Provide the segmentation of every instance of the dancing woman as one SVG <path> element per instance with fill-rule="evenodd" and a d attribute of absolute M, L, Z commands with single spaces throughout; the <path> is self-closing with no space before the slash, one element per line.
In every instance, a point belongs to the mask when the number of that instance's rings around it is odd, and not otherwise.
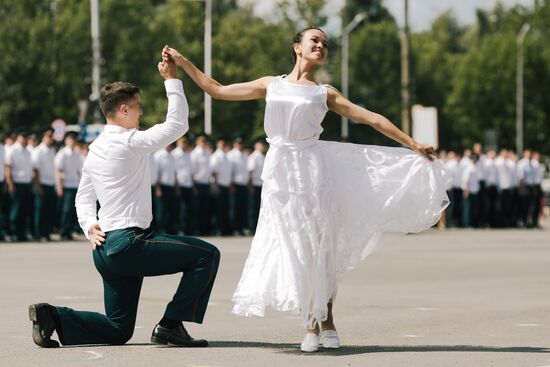
<path fill-rule="evenodd" d="M 270 146 L 263 172 L 262 203 L 258 225 L 240 282 L 234 295 L 234 313 L 249 316 L 254 315 L 263 316 L 266 305 L 281 311 L 291 311 L 301 315 L 307 331 L 300 349 L 305 352 L 317 351 L 320 341 L 324 347 L 337 348 L 341 345 L 333 321 L 332 304 L 336 297 L 337 280 L 369 254 L 386 233 L 419 232 L 433 225 L 448 202 L 445 190 L 443 165 L 432 161 L 433 147 L 420 144 L 404 133 L 383 116 L 353 104 L 331 86 L 315 84 L 313 77 L 315 69 L 326 61 L 328 50 L 327 36 L 320 28 L 311 27 L 298 32 L 291 45 L 296 64 L 290 74 L 276 77 L 268 76 L 244 83 L 222 85 L 202 72 L 176 50 L 168 48 L 166 52 L 204 91 L 216 99 L 235 100 L 267 99 L 264 126 Z M 350 119 L 372 126 L 383 134 L 412 149 L 359 145 L 319 140 L 322 120 L 329 109 Z"/>

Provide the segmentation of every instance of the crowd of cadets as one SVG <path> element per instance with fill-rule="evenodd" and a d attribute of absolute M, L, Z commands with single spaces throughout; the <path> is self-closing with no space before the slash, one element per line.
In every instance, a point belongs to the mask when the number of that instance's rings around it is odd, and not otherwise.
<path fill-rule="evenodd" d="M 205 236 L 210 235 L 238 235 L 255 233 L 260 207 L 262 181 L 261 177 L 267 145 L 262 139 L 256 141 L 253 149 L 244 147 L 242 139 L 238 138 L 232 142 L 222 138 L 217 140 L 214 149 L 206 136 L 200 136 L 195 139 L 195 146 L 185 137 L 157 152 L 150 155 L 150 162 L 154 225 L 161 231 L 167 233 Z"/>
<path fill-rule="evenodd" d="M 480 144 L 475 144 L 472 150 L 466 149 L 461 156 L 452 151 L 448 152 L 441 151 L 440 155 L 452 180 L 447 188 L 450 203 L 445 215 L 439 223 L 440 227 L 523 227 L 534 228 L 539 227 L 539 218 L 543 205 L 543 194 L 541 185 L 545 170 L 544 164 L 540 160 L 540 154 L 527 149 L 523 152 L 522 157 L 518 157 L 513 151 L 502 149 L 498 153 L 494 150 L 490 150 L 484 153 Z"/>
<path fill-rule="evenodd" d="M 157 152 L 151 154 L 149 158 L 153 207 L 153 225 L 165 233 L 193 235 L 241 235 L 255 233 L 260 207 L 262 181 L 261 177 L 267 145 L 262 139 L 257 140 L 253 148 L 244 146 L 241 138 L 233 140 L 217 139 L 214 149 L 206 136 L 198 136 L 193 144 L 185 137 Z M 22 241 L 29 240 L 49 241 L 52 233 L 57 230 L 62 240 L 71 240 L 74 232 L 79 232 L 75 208 L 75 197 L 89 145 L 77 142 L 76 134 L 66 133 L 62 147 L 54 140 L 52 130 L 46 130 L 39 136 L 20 131 L 0 140 L 0 240 Z M 447 188 L 450 204 L 440 222 L 439 227 L 538 227 L 543 197 L 541 185 L 545 170 L 538 153 L 526 149 L 520 159 L 514 152 L 504 149 L 497 154 L 493 149 L 483 154 L 480 144 L 474 144 L 473 151 L 466 149 L 461 157 L 454 152 L 439 151 L 452 180 Z"/>
<path fill-rule="evenodd" d="M 215 151 L 205 136 L 198 136 L 194 148 L 186 137 L 149 156 L 153 206 L 153 225 L 165 233 L 193 235 L 240 235 L 254 233 L 259 215 L 262 182 L 261 174 L 265 157 L 266 143 L 259 138 L 252 149 L 243 145 L 242 139 L 238 138 L 231 143 L 224 139 L 217 139 Z M 52 130 L 45 130 L 39 136 L 21 131 L 0 138 L 0 240 L 19 242 L 30 240 L 49 241 L 53 232 L 58 232 L 62 240 L 71 240 L 75 232 L 80 234 L 75 209 L 75 198 L 89 145 L 79 143 L 74 133 L 66 134 L 62 146 L 54 140 Z"/>
<path fill-rule="evenodd" d="M 81 175 L 82 167 L 87 151 L 87 145 L 77 143 L 76 134 L 68 133 L 64 139 L 64 145 L 59 147 L 53 138 L 53 130 L 46 130 L 40 135 L 20 131 L 0 139 L 0 240 L 25 241 L 31 238 L 42 241 L 48 241 L 55 227 L 64 241 L 72 239 L 74 231 L 78 229 L 74 202 Z"/>

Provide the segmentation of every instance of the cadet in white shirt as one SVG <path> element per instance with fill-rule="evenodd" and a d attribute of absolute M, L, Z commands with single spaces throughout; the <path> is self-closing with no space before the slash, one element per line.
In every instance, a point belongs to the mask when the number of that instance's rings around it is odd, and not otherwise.
<path fill-rule="evenodd" d="M 468 158 L 464 158 L 463 165 L 462 181 L 463 203 L 463 218 L 462 222 L 464 227 L 478 227 L 478 195 L 480 190 L 480 186 L 478 176 L 478 171 L 476 165 L 478 158 L 476 154 L 471 154 Z"/>
<path fill-rule="evenodd" d="M 445 166 L 447 172 L 452 179 L 451 182 L 450 194 L 448 194 L 451 203 L 447 209 L 448 213 L 447 218 L 447 225 L 450 227 L 456 227 L 460 226 L 462 213 L 461 209 L 462 205 L 462 200 L 461 177 L 462 177 L 456 153 L 451 150 L 448 154 Z"/>
<path fill-rule="evenodd" d="M 252 233 L 255 233 L 258 220 L 261 203 L 261 191 L 263 183 L 261 176 L 265 160 L 266 145 L 263 139 L 258 139 L 254 146 L 254 152 L 249 157 L 248 161 L 249 179 L 251 191 L 251 206 L 250 229 Z"/>
<path fill-rule="evenodd" d="M 76 140 L 76 133 L 68 132 L 65 137 L 65 145 L 57 154 L 55 159 L 56 175 L 56 182 L 57 196 L 61 199 L 60 222 L 60 234 L 62 240 L 73 240 L 72 234 L 77 223 L 76 219 L 75 200 L 76 195 L 82 173 L 82 160 L 80 154 L 75 150 Z"/>
<path fill-rule="evenodd" d="M 214 246 L 196 238 L 161 234 L 150 228 L 151 218 L 150 176 L 148 154 L 171 143 L 188 130 L 188 109 L 181 81 L 176 79 L 176 66 L 166 59 L 157 66 L 164 79 L 168 102 L 166 121 L 145 131 L 138 131 L 141 112 L 140 89 L 129 83 L 119 82 L 106 85 L 101 92 L 100 106 L 107 119 L 105 129 L 90 147 L 90 151 L 85 163 L 76 201 L 79 223 L 94 247 L 93 258 L 97 270 L 103 278 L 106 315 L 95 312 L 83 312 L 64 307 L 56 307 L 46 304 L 37 304 L 29 306 L 29 315 L 33 323 L 33 341 L 43 347 L 58 347 L 58 342 L 49 338 L 55 329 L 63 345 L 90 344 L 125 344 L 133 335 L 143 277 L 179 273 L 184 273 L 176 292 L 166 308 L 164 316 L 153 330 L 151 341 L 156 344 L 193 347 L 207 347 L 207 340 L 194 340 L 184 328 L 182 321 L 202 323 L 219 263 L 219 252 Z M 101 205 L 98 213 L 96 206 L 97 199 Z"/>
<path fill-rule="evenodd" d="M 497 226 L 497 213 L 498 191 L 498 173 L 495 164 L 496 152 L 493 150 L 489 150 L 483 164 L 484 165 L 483 172 L 484 170 L 486 188 L 485 201 L 484 223 L 493 227 Z"/>
<path fill-rule="evenodd" d="M 175 159 L 177 183 L 178 183 L 178 229 L 187 235 L 193 235 L 195 226 L 194 204 L 193 171 L 190 154 L 190 148 L 188 138 L 184 136 L 177 140 L 177 147 L 172 153 Z"/>
<path fill-rule="evenodd" d="M 149 160 L 149 164 L 151 184 L 152 211 L 152 218 L 151 227 L 157 229 L 158 229 L 158 220 L 160 217 L 160 205 L 159 201 L 161 196 L 159 181 L 159 171 L 155 156 L 156 151 L 148 154 Z"/>
<path fill-rule="evenodd" d="M 511 224 L 512 196 L 512 176 L 507 163 L 508 150 L 503 149 L 499 152 L 499 156 L 495 160 L 495 165 L 498 176 L 498 191 L 499 195 L 498 216 L 498 222 L 500 227 L 506 227 Z"/>
<path fill-rule="evenodd" d="M 229 196 L 232 177 L 232 165 L 226 154 L 230 151 L 230 144 L 223 138 L 217 139 L 217 150 L 211 155 L 210 162 L 214 186 L 213 211 L 215 214 L 215 227 L 217 232 L 223 236 L 231 235 L 231 230 L 229 220 Z"/>
<path fill-rule="evenodd" d="M 160 195 L 159 200 L 160 208 L 159 212 L 160 216 L 158 220 L 158 229 L 162 232 L 169 234 L 177 234 L 178 232 L 176 228 L 177 212 L 177 203 L 176 184 L 177 186 L 175 160 L 172 153 L 176 145 L 174 141 L 162 149 L 155 153 L 155 158 L 159 172 L 159 179 Z"/>
<path fill-rule="evenodd" d="M 528 225 L 528 221 L 530 221 L 530 210 L 533 198 L 533 189 L 534 173 L 533 168 L 531 165 L 531 152 L 528 148 L 523 151 L 523 156 L 517 163 L 516 167 L 519 180 L 519 186 L 518 190 L 519 198 L 519 222 L 518 224 L 523 227 Z"/>
<path fill-rule="evenodd" d="M 507 166 L 511 179 L 512 186 L 511 189 L 511 196 L 510 200 L 511 214 L 509 226 L 514 227 L 518 226 L 519 220 L 520 211 L 519 198 L 519 192 L 520 180 L 517 168 L 517 164 L 518 158 L 514 151 L 509 150 L 506 161 Z"/>
<path fill-rule="evenodd" d="M 26 241 L 25 227 L 27 219 L 32 215 L 31 211 L 32 189 L 31 185 L 32 179 L 32 166 L 30 152 L 26 149 L 27 141 L 27 132 L 21 131 L 17 134 L 16 141 L 6 153 L 5 162 L 6 160 L 5 172 L 7 188 L 11 198 L 11 203 L 9 215 L 9 228 L 12 241 Z"/>
<path fill-rule="evenodd" d="M 55 214 L 56 203 L 55 182 L 55 159 L 56 153 L 54 148 L 53 131 L 50 128 L 42 133 L 42 141 L 36 148 L 32 150 L 31 156 L 34 172 L 34 182 L 35 186 L 34 203 L 34 224 L 33 233 L 35 238 L 42 241 L 49 241 L 55 222 L 54 223 L 55 215 L 51 213 L 53 208 Z"/>
<path fill-rule="evenodd" d="M 198 136 L 196 139 L 196 146 L 190 154 L 190 156 L 193 168 L 193 176 L 196 192 L 195 202 L 198 234 L 205 236 L 209 235 L 210 231 L 210 216 L 211 210 L 210 187 L 211 173 L 209 144 L 205 136 Z"/>
<path fill-rule="evenodd" d="M 233 149 L 227 154 L 228 158 L 232 165 L 232 186 L 231 209 L 231 226 L 233 231 L 241 236 L 248 231 L 248 185 L 249 180 L 248 163 L 248 159 L 243 152 L 243 140 L 239 137 L 234 140 L 233 145 Z"/>
<path fill-rule="evenodd" d="M 4 140 L 5 140 L 4 136 L 0 132 L 0 240 L 4 240 L 6 228 L 7 226 L 6 221 L 6 217 L 4 211 L 4 203 L 6 198 L 5 193 L 5 155 L 6 153 L 4 145 Z"/>
<path fill-rule="evenodd" d="M 534 151 L 531 160 L 531 165 L 533 169 L 533 197 L 531 213 L 532 217 L 531 227 L 538 228 L 539 226 L 539 217 L 542 205 L 541 206 L 541 201 L 543 196 L 542 187 L 542 183 L 544 176 L 544 165 L 540 163 L 540 153 Z"/>

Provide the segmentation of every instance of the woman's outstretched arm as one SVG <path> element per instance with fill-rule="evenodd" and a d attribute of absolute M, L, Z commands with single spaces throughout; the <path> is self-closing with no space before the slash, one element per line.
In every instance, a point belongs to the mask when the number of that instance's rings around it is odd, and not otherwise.
<path fill-rule="evenodd" d="M 182 68 L 197 85 L 214 99 L 235 101 L 244 100 L 263 99 L 266 95 L 267 84 L 274 78 L 270 76 L 260 78 L 252 81 L 227 85 L 223 85 L 205 74 L 175 49 L 167 47 L 166 50 L 167 57 L 172 59 L 176 64 Z"/>
<path fill-rule="evenodd" d="M 328 93 L 327 100 L 327 104 L 329 109 L 340 115 L 348 118 L 371 126 L 383 134 L 396 141 L 422 154 L 431 160 L 435 154 L 434 147 L 418 143 L 411 137 L 403 132 L 384 116 L 361 107 L 351 102 L 335 89 L 331 87 L 326 89 Z"/>

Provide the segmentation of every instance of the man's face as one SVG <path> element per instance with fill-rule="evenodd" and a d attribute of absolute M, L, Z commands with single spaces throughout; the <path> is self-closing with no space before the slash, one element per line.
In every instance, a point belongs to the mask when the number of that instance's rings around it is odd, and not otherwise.
<path fill-rule="evenodd" d="M 72 135 L 65 137 L 65 145 L 71 148 L 74 148 L 76 141 L 76 140 Z"/>
<path fill-rule="evenodd" d="M 135 98 L 127 103 L 125 109 L 125 114 L 128 124 L 128 128 L 139 128 L 139 119 L 142 114 L 140 94 L 136 94 Z"/>
<path fill-rule="evenodd" d="M 27 137 L 23 135 L 18 135 L 16 139 L 21 145 L 26 146 L 27 144 Z"/>
<path fill-rule="evenodd" d="M 50 146 L 53 144 L 53 139 L 51 134 L 45 134 L 43 137 L 42 141 L 45 145 Z"/>

